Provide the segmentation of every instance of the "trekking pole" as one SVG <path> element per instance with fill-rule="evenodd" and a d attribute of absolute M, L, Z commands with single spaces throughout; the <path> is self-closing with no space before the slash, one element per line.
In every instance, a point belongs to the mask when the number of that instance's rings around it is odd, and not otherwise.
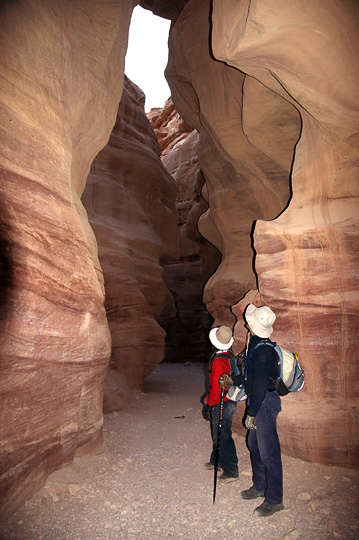
<path fill-rule="evenodd" d="M 220 442 L 222 423 L 223 413 L 224 393 L 224 389 L 225 388 L 221 387 L 220 408 L 219 414 L 218 431 L 217 437 L 216 454 L 215 458 L 214 477 L 214 482 L 213 501 L 213 505 L 215 502 L 216 493 L 217 479 L 219 456 Z"/>

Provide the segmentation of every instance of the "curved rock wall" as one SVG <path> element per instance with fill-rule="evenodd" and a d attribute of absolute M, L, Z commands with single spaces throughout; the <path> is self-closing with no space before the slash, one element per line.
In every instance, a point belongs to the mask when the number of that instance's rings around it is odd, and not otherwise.
<path fill-rule="evenodd" d="M 126 352 L 127 381 L 134 385 L 158 362 L 164 338 L 157 323 L 173 316 L 173 295 L 169 295 L 161 282 L 161 267 L 173 258 L 169 245 L 175 237 L 172 205 L 174 189 L 161 165 L 155 140 L 140 133 L 143 122 L 128 93 L 122 105 L 128 110 L 133 128 L 119 117 L 110 145 L 93 166 L 87 199 L 108 281 L 107 315 L 104 308 L 105 289 L 96 240 L 80 200 L 93 159 L 106 144 L 115 123 L 123 85 L 123 67 L 131 12 L 138 2 L 34 0 L 8 1 L 0 3 L 1 75 L 1 271 L 0 290 L 1 357 L 0 518 L 9 514 L 42 485 L 52 471 L 70 462 L 76 453 L 101 451 L 103 384 L 111 353 L 111 341 L 106 314 L 112 327 L 114 351 L 107 385 L 110 407 L 118 397 L 118 366 L 123 372 L 121 353 Z M 358 467 L 357 391 L 358 307 L 358 126 L 357 1 L 314 0 L 262 2 L 258 0 L 216 0 L 213 4 L 213 37 L 210 41 L 210 0 L 142 1 L 143 5 L 173 18 L 167 73 L 176 110 L 199 133 L 198 164 L 193 207 L 183 206 L 183 216 L 188 212 L 184 253 L 192 257 L 190 239 L 199 242 L 193 225 L 201 211 L 199 230 L 215 247 L 205 268 L 209 270 L 218 247 L 223 261 L 207 283 L 203 300 L 216 323 L 233 325 L 248 301 L 267 302 L 277 312 L 276 339 L 301 354 L 308 381 L 302 393 L 283 399 L 281 439 L 285 451 L 308 460 Z M 117 288 L 115 273 L 107 249 L 111 242 L 122 250 L 114 263 L 123 278 L 139 273 L 129 284 L 131 307 L 135 296 L 146 332 L 142 335 L 125 308 L 126 290 Z M 122 145 L 149 146 L 144 163 L 151 169 L 147 178 L 136 152 L 127 147 L 137 161 L 136 174 L 128 176 L 114 149 L 122 133 Z M 112 171 L 103 182 L 104 194 L 113 197 L 113 174 L 119 172 L 122 195 L 112 198 L 120 210 L 121 235 L 115 230 L 118 220 L 102 196 L 95 197 L 96 183 L 105 165 Z M 142 355 L 129 355 L 135 341 L 155 349 L 149 365 L 142 367 Z M 177 175 L 180 150 L 165 164 Z M 236 348 L 243 346 L 242 323 L 236 327 Z M 142 236 L 131 227 L 135 219 L 142 227 Z M 194 151 L 194 141 L 188 137 L 189 155 Z M 162 194 L 153 187 L 159 178 Z M 200 188 L 209 208 L 197 195 Z"/>
<path fill-rule="evenodd" d="M 359 466 L 359 446 L 357 390 L 358 370 L 358 329 L 359 281 L 357 247 L 358 243 L 359 193 L 358 173 L 359 159 L 359 126 L 358 2 L 288 1 L 272 2 L 270 9 L 261 1 L 237 3 L 233 0 L 214 1 L 213 16 L 213 49 L 215 57 L 245 72 L 292 103 L 301 114 L 302 132 L 296 149 L 292 175 L 293 196 L 287 209 L 273 221 L 257 221 L 254 232 L 255 266 L 258 276 L 260 302 L 270 305 L 277 314 L 276 339 L 299 353 L 307 373 L 307 383 L 302 393 L 286 402 L 284 444 L 294 454 L 314 461 L 351 466 Z"/>
<path fill-rule="evenodd" d="M 108 143 L 93 162 L 82 199 L 97 239 L 100 263 L 104 273 L 106 297 L 105 305 L 112 341 L 110 368 L 107 373 L 104 395 L 104 413 L 123 408 L 133 392 L 140 389 L 145 378 L 164 358 L 165 332 L 159 324 L 165 310 L 166 318 L 173 317 L 174 309 L 172 296 L 163 283 L 163 267 L 167 261 L 178 256 L 179 241 L 175 215 L 176 184 L 161 162 L 159 148 L 155 134 L 144 112 L 144 93 L 125 76 L 125 83 L 115 125 Z"/>
<path fill-rule="evenodd" d="M 247 290 L 253 300 L 259 287 L 258 303 L 267 303 L 277 312 L 276 339 L 286 346 L 299 352 L 307 374 L 307 385 L 301 393 L 283 400 L 282 441 L 285 452 L 310 460 L 358 467 L 358 433 L 354 424 L 357 414 L 354 385 L 357 380 L 357 332 L 358 278 L 356 253 L 358 208 L 357 135 L 358 71 L 354 52 L 357 48 L 355 3 L 307 2 L 302 6 L 295 2 L 273 2 L 270 8 L 263 2 L 214 2 L 212 44 L 214 57 L 227 63 L 215 62 L 208 51 L 208 25 L 209 3 L 193 0 L 183 10 L 170 34 L 170 58 L 166 72 L 175 106 L 183 118 L 200 132 L 199 160 L 206 182 L 203 192 L 210 208 L 201 220 L 200 231 L 222 251 L 222 263 L 207 285 L 205 296 L 208 309 L 218 322 L 233 322 L 229 313 L 231 305 L 239 321 L 236 330 L 238 349 L 244 345 L 242 310 L 248 302 Z M 251 229 L 254 223 L 255 265 L 252 269 Z M 241 297 L 247 301 L 239 308 Z"/>
<path fill-rule="evenodd" d="M 92 160 L 107 141 L 113 125 L 122 91 L 124 58 L 132 8 L 138 2 L 34 0 L 3 1 L 0 6 L 1 74 L 1 247 L 0 313 L 1 367 L 0 374 L 1 402 L 0 473 L 1 517 L 10 513 L 43 484 L 49 474 L 73 459 L 75 453 L 99 451 L 102 447 L 102 404 L 103 382 L 110 356 L 111 344 L 104 306 L 104 287 L 102 271 L 98 262 L 96 242 L 80 200 Z"/>
<path fill-rule="evenodd" d="M 174 179 L 178 189 L 176 204 L 177 223 L 180 239 L 179 256 L 164 267 L 164 278 L 173 295 L 176 309 L 172 317 L 165 312 L 162 323 L 166 331 L 166 361 L 176 362 L 191 361 L 207 361 L 213 351 L 207 335 L 213 321 L 202 300 L 204 284 L 214 272 L 220 261 L 220 255 L 217 249 L 198 232 L 198 219 L 209 207 L 201 195 L 204 179 L 198 163 L 198 146 L 199 136 L 197 131 L 187 125 L 175 110 L 171 99 L 169 99 L 162 110 L 153 110 L 149 115 L 162 151 L 162 162 Z"/>
<path fill-rule="evenodd" d="M 206 285 L 204 297 L 207 308 L 217 323 L 233 326 L 235 319 L 229 308 L 250 289 L 256 287 L 256 278 L 252 267 L 253 253 L 250 234 L 254 219 L 273 219 L 284 209 L 290 196 L 289 178 L 294 146 L 299 136 L 300 126 L 299 114 L 292 105 L 254 79 L 246 76 L 240 71 L 213 59 L 209 46 L 209 31 L 210 1 L 192 0 L 185 7 L 170 32 L 169 45 L 169 58 L 166 73 L 175 107 L 186 122 L 196 128 L 200 134 L 199 151 L 199 163 L 205 179 L 202 195 L 209 205 L 208 211 L 200 217 L 199 228 L 202 235 L 214 244 L 222 254 L 221 264 Z M 260 112 L 260 105 L 271 109 L 271 115 L 264 119 Z"/>

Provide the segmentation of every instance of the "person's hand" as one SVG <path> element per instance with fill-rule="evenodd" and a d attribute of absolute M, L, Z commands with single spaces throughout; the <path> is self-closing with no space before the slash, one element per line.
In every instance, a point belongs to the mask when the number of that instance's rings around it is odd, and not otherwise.
<path fill-rule="evenodd" d="M 227 387 L 227 388 L 234 385 L 233 380 L 228 373 L 225 373 L 221 375 L 219 379 L 219 385 L 224 388 Z"/>
<path fill-rule="evenodd" d="M 202 413 L 203 417 L 206 421 L 211 421 L 211 415 L 212 407 L 206 404 L 205 403 L 203 409 Z"/>
<path fill-rule="evenodd" d="M 255 424 L 256 417 L 254 416 L 247 415 L 245 419 L 245 427 L 249 430 L 257 429 L 257 427 Z"/>

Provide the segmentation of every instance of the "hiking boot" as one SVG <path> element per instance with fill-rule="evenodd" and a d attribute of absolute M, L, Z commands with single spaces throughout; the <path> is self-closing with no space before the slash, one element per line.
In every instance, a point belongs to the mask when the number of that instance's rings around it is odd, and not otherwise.
<path fill-rule="evenodd" d="M 264 497 L 264 492 L 262 491 L 257 491 L 254 486 L 251 486 L 250 488 L 241 492 L 241 495 L 243 499 L 247 500 L 256 499 L 254 498 Z"/>
<path fill-rule="evenodd" d="M 239 477 L 238 476 L 234 477 L 235 476 L 230 476 L 224 473 L 222 473 L 222 474 L 218 479 L 221 484 L 229 483 L 238 480 Z"/>
<path fill-rule="evenodd" d="M 257 515 L 261 517 L 265 517 L 270 516 L 276 512 L 284 509 L 284 507 L 283 503 L 275 504 L 270 504 L 265 501 L 261 504 L 261 505 L 254 510 L 254 511 Z"/>
<path fill-rule="evenodd" d="M 213 470 L 215 467 L 215 465 L 210 462 L 208 462 L 204 464 L 204 467 L 208 470 Z M 220 467 L 220 466 L 219 464 L 217 470 L 220 471 L 224 470 Z"/>

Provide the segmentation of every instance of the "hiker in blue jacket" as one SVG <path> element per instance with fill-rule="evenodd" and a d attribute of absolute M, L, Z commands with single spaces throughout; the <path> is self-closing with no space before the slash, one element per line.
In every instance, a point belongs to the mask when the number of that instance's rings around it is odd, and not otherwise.
<path fill-rule="evenodd" d="M 281 402 L 272 380 L 278 378 L 278 360 L 274 348 L 270 345 L 265 345 L 273 331 L 273 325 L 276 317 L 273 311 L 267 306 L 257 307 L 250 303 L 246 309 L 245 314 L 246 326 L 250 333 L 250 337 L 246 354 L 245 367 L 245 387 L 248 398 L 244 423 L 248 430 L 247 443 L 250 453 L 252 468 L 252 477 L 253 485 L 248 489 L 241 492 L 242 499 L 249 500 L 265 496 L 264 502 L 255 509 L 255 513 L 262 517 L 269 516 L 278 511 L 283 509 L 283 479 L 280 444 L 276 426 L 277 417 L 281 409 Z M 236 377 L 232 379 L 227 373 L 221 377 L 220 384 L 227 387 L 238 384 Z"/>
<path fill-rule="evenodd" d="M 248 432 L 247 442 L 250 453 L 253 474 L 252 478 L 253 484 L 250 488 L 241 492 L 242 498 L 247 500 L 265 496 L 264 502 L 255 509 L 255 513 L 262 517 L 269 516 L 278 511 L 283 509 L 283 478 L 280 443 L 277 431 L 277 417 L 281 409 L 281 400 L 274 387 L 272 379 L 276 379 L 278 375 L 278 362 L 276 353 L 273 347 L 265 344 L 265 340 L 269 338 L 273 331 L 273 325 L 276 317 L 273 311 L 267 306 L 257 307 L 250 303 L 245 312 L 245 318 L 250 335 L 246 358 L 246 392 L 248 396 L 246 413 L 244 422 Z"/>

